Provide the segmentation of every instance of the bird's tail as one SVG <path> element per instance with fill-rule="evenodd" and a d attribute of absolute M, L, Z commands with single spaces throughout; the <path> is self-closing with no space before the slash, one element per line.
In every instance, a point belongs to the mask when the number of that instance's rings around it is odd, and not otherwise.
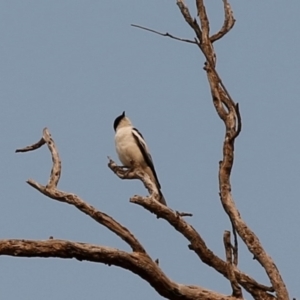
<path fill-rule="evenodd" d="M 163 194 L 162 193 L 160 189 L 159 188 L 159 193 L 160 197 L 159 202 L 162 204 L 167 206 L 166 201 Z"/>

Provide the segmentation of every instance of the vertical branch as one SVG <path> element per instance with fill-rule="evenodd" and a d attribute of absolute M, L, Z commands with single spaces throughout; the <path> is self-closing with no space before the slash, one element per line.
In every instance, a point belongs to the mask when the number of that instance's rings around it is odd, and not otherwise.
<path fill-rule="evenodd" d="M 232 291 L 232 296 L 238 298 L 243 298 L 242 293 L 241 287 L 239 285 L 237 279 L 236 279 L 234 270 L 235 266 L 233 263 L 233 257 L 234 248 L 231 243 L 230 238 L 230 234 L 229 230 L 224 232 L 223 241 L 225 249 L 226 261 L 227 263 L 228 277 L 231 283 Z"/>
<path fill-rule="evenodd" d="M 206 9 L 204 5 L 204 1 L 202 0 L 196 0 L 196 4 L 199 17 L 202 31 L 204 37 L 207 38 L 209 35 L 210 30 L 208 17 L 207 16 Z"/>
<path fill-rule="evenodd" d="M 189 10 L 185 4 L 183 0 L 177 0 L 177 4 L 181 11 L 185 20 L 195 32 L 198 39 L 201 43 L 202 37 L 202 32 L 197 22 L 197 20 L 192 18 L 190 13 Z"/>
<path fill-rule="evenodd" d="M 236 230 L 239 235 L 247 246 L 250 252 L 254 255 L 265 270 L 276 292 L 278 299 L 283 300 L 289 299 L 287 290 L 279 272 L 275 264 L 272 259 L 263 248 L 258 238 L 242 219 L 239 212 L 236 207 L 231 192 L 231 187 L 230 178 L 234 160 L 234 143 L 241 131 L 242 123 L 238 104 L 234 102 L 220 78 L 216 70 L 216 56 L 213 47 L 213 42 L 222 37 L 232 29 L 234 22 L 233 14 L 230 5 L 227 0 L 223 0 L 224 4 L 225 18 L 223 26 L 217 34 L 209 38 L 209 24 L 203 0 L 196 0 L 197 9 L 200 20 L 201 28 L 194 30 L 199 40 L 198 46 L 204 55 L 206 59 L 205 69 L 210 86 L 213 102 L 219 117 L 223 120 L 225 127 L 225 136 L 223 144 L 223 158 L 220 162 L 219 167 L 219 187 L 220 199 L 225 211 L 229 217 L 233 227 L 233 233 Z M 189 24 L 193 28 L 188 20 L 191 19 L 189 11 L 187 6 L 182 4 L 183 0 L 177 0 L 177 4 L 184 18 Z M 235 260 L 237 264 L 237 239 L 235 235 L 235 242 L 236 256 Z M 202 34 L 201 39 L 198 36 L 199 29 Z"/>
<path fill-rule="evenodd" d="M 61 162 L 58 151 L 52 138 L 50 133 L 46 127 L 43 131 L 43 138 L 46 143 L 51 154 L 53 164 L 52 165 L 51 174 L 47 185 L 46 188 L 51 189 L 56 188 L 58 184 L 61 174 Z"/>

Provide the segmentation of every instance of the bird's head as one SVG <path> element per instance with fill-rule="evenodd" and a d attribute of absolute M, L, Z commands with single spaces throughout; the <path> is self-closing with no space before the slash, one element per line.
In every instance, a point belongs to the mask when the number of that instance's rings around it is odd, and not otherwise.
<path fill-rule="evenodd" d="M 130 120 L 130 119 L 125 116 L 125 110 L 121 115 L 116 118 L 113 125 L 115 131 L 119 128 L 128 126 L 132 126 L 132 124 Z"/>

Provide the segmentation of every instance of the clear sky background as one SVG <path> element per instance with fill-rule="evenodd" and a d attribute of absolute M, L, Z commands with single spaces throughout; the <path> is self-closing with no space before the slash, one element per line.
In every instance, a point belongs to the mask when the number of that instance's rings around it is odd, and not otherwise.
<path fill-rule="evenodd" d="M 46 147 L 30 153 L 14 154 L 14 150 L 40 140 L 43 127 L 48 127 L 59 149 L 63 168 L 59 189 L 75 193 L 100 210 L 109 214 L 131 230 L 140 240 L 154 259 L 159 258 L 161 267 L 170 278 L 180 283 L 195 284 L 227 294 L 232 293 L 228 281 L 200 261 L 192 251 L 188 250 L 188 242 L 167 223 L 140 207 L 128 202 L 131 195 L 147 193 L 139 181 L 121 181 L 107 168 L 107 155 L 117 159 L 114 147 L 113 120 L 124 110 L 144 136 L 149 145 L 168 205 L 175 210 L 191 212 L 195 215 L 188 220 L 199 232 L 213 251 L 224 259 L 222 238 L 224 230 L 232 229 L 219 201 L 217 172 L 222 153 L 224 126 L 214 110 L 203 66 L 204 59 L 196 46 L 162 37 L 131 27 L 131 22 L 185 38 L 194 38 L 194 34 L 184 21 L 174 1 L 100 1 L 54 0 L 48 1 L 0 0 L 0 66 L 1 182 L 0 239 L 12 238 L 44 240 L 50 237 L 110 246 L 129 251 L 128 246 L 112 233 L 71 206 L 48 199 L 25 183 L 29 177 L 43 184 L 47 182 L 51 166 L 50 155 Z M 237 21 L 233 30 L 215 45 L 218 61 L 218 71 L 231 95 L 240 105 L 244 129 L 236 142 L 236 157 L 232 175 L 233 196 L 241 215 L 260 240 L 279 268 L 292 297 L 300 297 L 300 217 L 300 174 L 299 105 L 300 83 L 299 0 L 281 1 L 277 0 L 249 1 L 232 0 L 231 4 Z M 116 299 L 162 299 L 148 283 L 128 271 L 100 264 L 59 259 L 17 258 L 1 256 L 0 298 L 13 300 Z M 264 284 L 269 284 L 264 271 L 240 241 L 240 268 Z M 222 1 L 207 1 L 212 33 L 221 27 L 223 20 L 223 8 Z M 186 1 L 195 17 L 194 1 Z"/>

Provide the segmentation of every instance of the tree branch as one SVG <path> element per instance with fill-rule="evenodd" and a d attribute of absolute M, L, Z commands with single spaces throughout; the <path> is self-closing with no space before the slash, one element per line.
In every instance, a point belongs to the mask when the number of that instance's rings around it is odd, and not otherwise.
<path fill-rule="evenodd" d="M 278 299 L 285 300 L 289 298 L 286 287 L 276 266 L 272 259 L 263 248 L 255 234 L 250 229 L 242 219 L 236 207 L 231 194 L 231 189 L 230 178 L 234 157 L 234 143 L 235 139 L 239 134 L 241 130 L 241 118 L 238 105 L 235 104 L 221 80 L 215 68 L 216 58 L 212 43 L 216 39 L 225 35 L 233 26 L 234 21 L 231 9 L 227 1 L 224 2 L 225 15 L 225 19 L 223 27 L 219 33 L 211 39 L 209 37 L 209 25 L 203 0 L 196 0 L 197 7 L 201 25 L 201 39 L 198 36 L 199 31 L 193 28 L 190 21 L 191 17 L 188 9 L 182 0 L 177 0 L 177 3 L 183 16 L 186 21 L 194 30 L 200 42 L 198 45 L 205 57 L 207 61 L 205 68 L 211 88 L 212 97 L 214 105 L 219 116 L 223 121 L 226 129 L 223 147 L 223 159 L 220 163 L 219 174 L 219 188 L 221 201 L 225 211 L 229 217 L 232 223 L 234 228 L 247 246 L 249 250 L 257 259 L 266 271 L 271 282 L 276 292 Z M 227 111 L 223 108 L 226 107 Z M 186 17 L 188 14 L 189 18 Z"/>
<path fill-rule="evenodd" d="M 205 242 L 197 231 L 181 217 L 180 213 L 174 211 L 170 208 L 161 204 L 157 201 L 155 201 L 156 188 L 154 182 L 153 184 L 148 175 L 138 170 L 132 170 L 128 173 L 118 166 L 116 164 L 112 159 L 109 159 L 109 163 L 108 165 L 114 173 L 122 179 L 138 179 L 142 181 L 149 192 L 150 196 L 148 197 L 135 196 L 130 199 L 131 202 L 140 205 L 150 212 L 155 214 L 159 218 L 165 219 L 172 227 L 183 235 L 190 242 L 189 249 L 193 250 L 202 261 L 209 266 L 212 267 L 222 275 L 229 279 L 228 275 L 226 262 L 221 259 L 217 256 L 206 246 Z M 236 278 L 240 285 L 244 287 L 248 291 L 254 288 L 266 291 L 273 291 L 272 288 L 262 285 L 246 274 L 235 268 L 234 270 Z"/>
<path fill-rule="evenodd" d="M 74 194 L 64 192 L 57 189 L 61 173 L 61 163 L 56 146 L 48 130 L 44 128 L 42 138 L 36 143 L 21 149 L 17 149 L 16 152 L 26 152 L 35 150 L 47 143 L 52 159 L 52 167 L 50 176 L 46 186 L 42 185 L 31 179 L 27 183 L 48 197 L 61 202 L 71 204 L 120 237 L 132 248 L 133 252 L 129 253 L 117 249 L 95 245 L 50 239 L 46 241 L 0 240 L 0 255 L 7 255 L 25 257 L 50 257 L 73 258 L 118 266 L 127 269 L 140 276 L 156 289 L 159 294 L 169 299 L 192 300 L 197 299 L 212 300 L 242 298 L 241 286 L 250 293 L 256 300 L 276 298 L 268 293 L 275 290 L 278 300 L 288 300 L 288 292 L 277 268 L 271 257 L 266 253 L 257 237 L 245 223 L 235 205 L 231 192 L 230 178 L 234 160 L 234 143 L 242 128 L 242 121 L 238 105 L 232 99 L 216 70 L 216 57 L 213 46 L 214 42 L 227 34 L 233 27 L 235 22 L 232 10 L 228 0 L 224 0 L 224 23 L 219 32 L 209 37 L 210 31 L 209 22 L 203 0 L 196 0 L 196 3 L 200 24 L 191 15 L 188 8 L 183 0 L 177 0 L 177 4 L 185 20 L 194 31 L 196 35 L 195 41 L 179 38 L 167 33 L 163 33 L 144 27 L 132 24 L 132 26 L 163 36 L 197 45 L 204 55 L 206 60 L 204 70 L 206 71 L 211 91 L 213 103 L 219 116 L 223 120 L 225 127 L 225 135 L 223 145 L 223 158 L 219 165 L 219 189 L 221 203 L 233 226 L 234 242 L 234 248 L 230 240 L 230 232 L 224 232 L 224 244 L 226 256 L 226 262 L 217 256 L 208 248 L 200 235 L 183 217 L 192 214 L 174 211 L 158 202 L 159 193 L 156 186 L 147 174 L 139 170 L 125 170 L 110 159 L 108 165 L 117 176 L 122 179 L 140 179 L 149 192 L 149 197 L 134 196 L 130 199 L 131 203 L 136 203 L 157 216 L 164 219 L 190 242 L 189 249 L 193 250 L 203 262 L 212 267 L 230 281 L 232 288 L 232 296 L 227 296 L 207 290 L 197 286 L 182 285 L 171 281 L 160 269 L 157 262 L 152 260 L 144 248 L 129 230 L 120 224 L 111 217 L 97 210 Z M 237 268 L 238 260 L 238 248 L 236 231 L 250 251 L 264 268 L 272 284 L 272 288 L 260 284 Z"/>
<path fill-rule="evenodd" d="M 202 40 L 210 35 L 209 34 L 210 30 L 209 23 L 206 11 L 203 0 L 196 0 L 196 2 L 197 10 L 200 21 L 202 33 Z"/>
<path fill-rule="evenodd" d="M 237 298 L 243 298 L 242 291 L 235 276 L 235 274 L 234 270 L 235 266 L 233 263 L 233 247 L 230 240 L 230 233 L 229 231 L 225 231 L 223 238 L 224 245 L 228 271 L 228 277 L 230 281 L 232 289 L 232 296 L 236 297 Z"/>
<path fill-rule="evenodd" d="M 167 32 L 166 33 L 162 33 L 151 29 L 146 27 L 141 26 L 139 25 L 131 24 L 132 27 L 134 27 L 148 31 L 159 35 L 169 37 L 176 40 L 189 43 L 196 44 L 197 44 L 196 42 L 192 40 L 179 38 L 172 35 Z"/>
<path fill-rule="evenodd" d="M 142 181 L 145 187 L 149 192 L 150 196 L 148 197 L 135 196 L 130 199 L 131 202 L 140 205 L 152 213 L 156 214 L 157 217 L 165 219 L 165 220 L 192 243 L 189 248 L 197 254 L 203 262 L 213 267 L 225 276 L 227 276 L 226 263 L 219 258 L 209 249 L 207 247 L 204 241 L 196 230 L 181 217 L 179 213 L 166 206 L 162 205 L 157 201 L 153 201 L 156 196 L 157 190 L 155 185 L 147 174 L 136 169 L 130 170 L 130 172 L 125 171 L 120 167 L 110 158 L 109 159 L 108 167 L 121 179 L 138 179 Z"/>
<path fill-rule="evenodd" d="M 122 239 L 131 247 L 133 251 L 138 252 L 144 253 L 146 255 L 145 249 L 129 230 L 116 221 L 111 217 L 93 207 L 82 200 L 77 195 L 61 191 L 56 188 L 60 177 L 61 171 L 61 163 L 59 157 L 58 151 L 55 144 L 54 140 L 52 139 L 48 129 L 45 128 L 43 131 L 43 140 L 47 145 L 52 157 L 52 163 L 53 161 L 52 169 L 48 183 L 46 186 L 44 186 L 31 179 L 28 180 L 27 183 L 40 192 L 48 197 L 52 199 L 72 205 L 89 216 L 93 219 L 100 224 L 104 226 L 117 235 Z M 34 145 L 41 145 L 38 147 L 29 146 L 22 149 L 32 149 L 27 151 L 35 150 L 43 145 L 43 143 L 39 142 Z"/>
<path fill-rule="evenodd" d="M 70 259 L 74 258 L 80 261 L 87 261 L 117 266 L 135 273 L 146 281 L 162 296 L 168 299 L 179 300 L 192 300 L 196 299 L 211 300 L 236 300 L 236 298 L 217 293 L 197 286 L 179 284 L 169 279 L 162 271 L 156 263 L 143 253 L 136 253 L 138 252 L 129 253 L 113 248 L 89 244 L 59 240 L 50 239 L 45 241 L 15 240 L 0 240 L 0 255 L 7 255 L 15 257 L 56 257 L 66 259 Z"/>
<path fill-rule="evenodd" d="M 229 279 L 227 271 L 227 266 L 226 262 L 221 259 L 216 255 L 207 247 L 205 242 L 197 231 L 193 227 L 170 208 L 162 205 L 161 206 L 159 202 L 151 200 L 151 196 L 149 197 L 134 196 L 129 200 L 133 203 L 135 203 L 143 207 L 150 212 L 155 214 L 158 217 L 166 220 L 175 230 L 179 232 L 191 243 L 188 247 L 195 252 L 202 262 L 213 268 L 225 277 Z M 261 284 L 256 281 L 248 275 L 244 273 L 240 270 L 238 268 L 234 268 L 235 276 L 238 282 L 243 288 L 249 292 L 254 288 L 261 291 L 266 292 L 272 292 L 275 290 L 273 288 Z"/>
<path fill-rule="evenodd" d="M 211 36 L 210 39 L 211 43 L 212 43 L 220 39 L 228 33 L 233 27 L 235 23 L 235 20 L 233 16 L 233 12 L 229 3 L 227 0 L 223 0 L 224 6 L 224 13 L 225 13 L 223 26 L 222 27 L 219 32 Z"/>
<path fill-rule="evenodd" d="M 28 257 L 48 257 L 75 258 L 79 260 L 85 260 L 104 263 L 110 265 L 112 264 L 129 270 L 137 274 L 151 284 L 161 295 L 171 299 L 194 299 L 198 297 L 205 299 L 234 299 L 217 293 L 206 290 L 200 287 L 183 285 L 172 282 L 168 278 L 160 269 L 157 263 L 150 258 L 143 247 L 127 228 L 124 227 L 109 216 L 97 210 L 74 194 L 64 192 L 57 189 L 57 185 L 61 174 L 61 164 L 55 143 L 47 129 L 43 129 L 43 141 L 22 149 L 29 149 L 34 150 L 46 143 L 51 154 L 53 163 L 49 181 L 46 187 L 31 179 L 26 182 L 30 185 L 45 195 L 55 200 L 73 205 L 86 214 L 116 234 L 129 244 L 134 252 L 130 254 L 116 249 L 81 243 L 75 243 L 67 241 L 55 240 L 51 237 L 48 241 L 0 240 L 0 255 L 6 255 Z M 121 178 L 136 178 L 141 179 L 151 195 L 146 201 L 150 199 L 151 204 L 155 206 L 157 215 L 163 214 L 166 209 L 173 219 L 185 226 L 184 221 L 178 212 L 174 212 L 157 201 L 158 193 L 156 186 L 151 181 L 147 174 L 138 170 L 129 171 L 129 172 L 117 167 L 111 159 L 108 166 Z M 198 239 L 196 242 L 192 241 L 196 250 Z M 197 234 L 197 232 L 189 225 L 190 230 Z"/>
<path fill-rule="evenodd" d="M 192 18 L 190 13 L 188 9 L 183 0 L 177 0 L 177 4 L 179 7 L 182 13 L 182 14 L 186 21 L 194 31 L 200 43 L 202 42 L 202 33 L 200 27 L 197 22 L 197 20 Z"/>
<path fill-rule="evenodd" d="M 38 141 L 38 142 L 32 145 L 28 146 L 24 148 L 17 149 L 16 148 L 15 153 L 26 152 L 32 151 L 37 149 L 44 145 L 46 143 L 43 137 Z"/>

